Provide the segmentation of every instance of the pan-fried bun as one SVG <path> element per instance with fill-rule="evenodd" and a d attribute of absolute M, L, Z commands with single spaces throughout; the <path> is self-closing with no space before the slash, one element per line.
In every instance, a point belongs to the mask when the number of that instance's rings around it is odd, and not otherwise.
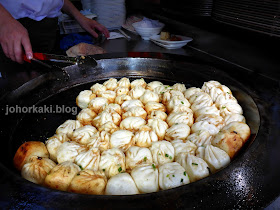
<path fill-rule="evenodd" d="M 28 162 L 31 156 L 37 155 L 36 156 L 49 158 L 49 153 L 44 143 L 39 141 L 30 141 L 22 144 L 18 149 L 14 157 L 13 162 L 16 169 L 21 170 L 24 164 Z"/>
<path fill-rule="evenodd" d="M 37 184 L 43 184 L 46 176 L 50 172 L 52 168 L 56 166 L 56 163 L 51 160 L 51 159 L 43 157 L 44 158 L 37 156 L 32 156 L 29 161 L 28 163 L 27 163 L 22 167 L 21 174 L 23 178 Z"/>
<path fill-rule="evenodd" d="M 243 140 L 245 142 L 249 139 L 251 132 L 250 128 L 246 123 L 240 122 L 232 122 L 230 123 L 223 128 L 222 130 L 226 130 L 230 132 L 234 132 L 240 135 L 240 136 Z"/>
<path fill-rule="evenodd" d="M 190 182 L 189 177 L 185 175 L 185 170 L 179 163 L 175 162 L 170 162 L 172 163 L 166 163 L 160 166 L 159 169 L 159 187 L 163 190 L 169 189 L 183 185 L 187 184 Z"/>
<path fill-rule="evenodd" d="M 241 138 L 239 134 L 233 132 L 225 131 L 220 131 L 212 140 L 212 145 L 216 146 L 225 151 L 229 155 L 231 159 L 236 155 L 239 150 L 240 150 L 244 143 L 243 139 Z"/>
<path fill-rule="evenodd" d="M 134 181 L 130 175 L 131 174 L 125 173 L 121 173 L 117 175 L 110 178 L 107 184 L 105 194 L 108 195 L 126 195 L 139 194 L 139 192 Z"/>
<path fill-rule="evenodd" d="M 72 180 L 77 173 L 81 170 L 79 166 L 69 161 L 65 161 L 65 162 L 59 164 L 54 167 L 46 177 L 45 180 L 45 186 L 49 187 L 50 188 L 59 190 L 63 191 L 67 191 L 68 188 Z"/>
<path fill-rule="evenodd" d="M 102 171 L 93 171 L 88 169 L 84 169 L 86 170 L 81 171 L 76 174 L 72 180 L 68 189 L 69 193 L 70 192 L 85 194 L 103 195 L 104 193 L 107 182 L 107 179 L 104 172 Z"/>
<path fill-rule="evenodd" d="M 91 90 L 84 90 L 80 92 L 76 99 L 76 103 L 78 107 L 79 106 L 82 110 L 83 109 L 87 108 L 90 101 L 91 100 L 97 96 L 94 93 L 93 94 Z"/>
<path fill-rule="evenodd" d="M 130 80 L 127 78 L 124 77 L 122 78 L 117 82 L 119 88 L 120 87 L 122 86 L 127 88 L 130 89 Z"/>

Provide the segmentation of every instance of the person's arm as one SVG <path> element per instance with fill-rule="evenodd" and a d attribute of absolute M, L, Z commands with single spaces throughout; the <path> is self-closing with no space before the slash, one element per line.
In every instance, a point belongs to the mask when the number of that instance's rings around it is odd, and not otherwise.
<path fill-rule="evenodd" d="M 96 21 L 88 18 L 81 14 L 75 6 L 68 0 L 64 0 L 64 4 L 62 8 L 63 11 L 68 14 L 74 17 L 81 26 L 83 28 L 87 31 L 93 36 L 97 38 L 98 36 L 98 35 L 95 31 L 95 29 L 99 30 L 101 32 L 108 38 L 109 36 L 109 32 L 106 27 L 100 24 Z"/>
<path fill-rule="evenodd" d="M 8 58 L 19 63 L 23 63 L 23 51 L 22 46 L 24 49 L 25 53 L 27 57 L 31 59 L 33 56 L 33 54 L 28 32 L 24 26 L 15 19 L 12 16 L 0 3 L 0 42 L 3 51 Z"/>

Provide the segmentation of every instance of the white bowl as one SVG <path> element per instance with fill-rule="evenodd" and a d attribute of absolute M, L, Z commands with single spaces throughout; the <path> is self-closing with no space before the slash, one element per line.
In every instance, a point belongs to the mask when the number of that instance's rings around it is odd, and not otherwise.
<path fill-rule="evenodd" d="M 136 22 L 132 24 L 132 25 L 136 31 L 142 38 L 142 39 L 146 40 L 150 40 L 149 39 L 151 36 L 159 34 L 164 26 L 166 26 L 162 23 L 158 23 L 161 25 L 159 27 L 151 28 L 150 28 L 139 26 L 139 22 Z"/>

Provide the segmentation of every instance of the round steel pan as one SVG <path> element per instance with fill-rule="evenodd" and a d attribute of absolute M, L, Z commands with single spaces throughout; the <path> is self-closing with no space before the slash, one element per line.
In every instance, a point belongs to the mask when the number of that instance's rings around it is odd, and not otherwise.
<path fill-rule="evenodd" d="M 175 208 L 183 209 L 188 208 L 258 208 L 265 207 L 280 194 L 280 190 L 278 181 L 279 171 L 277 167 L 279 158 L 278 153 L 280 146 L 276 141 L 279 137 L 279 120 L 276 115 L 275 108 L 279 107 L 279 93 L 271 94 L 271 88 L 277 88 L 275 81 L 240 69 L 222 69 L 188 57 L 165 54 L 130 53 L 125 55 L 115 54 L 108 54 L 97 56 L 98 64 L 97 68 L 81 69 L 76 66 L 63 67 L 70 77 L 67 81 L 54 79 L 51 73 L 42 75 L 32 80 L 8 94 L 1 102 L 3 111 L 12 106 L 29 107 L 34 105 L 42 107 L 60 106 L 76 108 L 75 99 L 79 92 L 85 89 L 89 89 L 91 85 L 97 82 L 102 82 L 112 77 L 117 78 L 127 77 L 132 80 L 136 78 L 143 78 L 147 81 L 158 80 L 166 84 L 183 83 L 188 87 L 201 87 L 205 81 L 216 80 L 230 87 L 243 109 L 248 124 L 252 130 L 252 134 L 249 140 L 229 166 L 222 170 L 199 181 L 168 190 L 152 193 L 128 196 L 86 195 L 64 192 L 46 188 L 32 183 L 22 178 L 19 172 L 14 169 L 12 162 L 13 157 L 18 147 L 25 141 L 44 141 L 55 133 L 56 128 L 67 119 L 75 119 L 75 113 L 22 113 L 5 115 L 5 113 L 1 113 L 1 120 L 2 148 L 0 170 L 0 205 L 13 208 L 32 207 L 89 209 L 94 208 L 162 208 L 166 209 Z M 257 81 L 263 81 L 263 86 L 258 86 Z M 275 102 L 269 101 L 273 94 Z"/>

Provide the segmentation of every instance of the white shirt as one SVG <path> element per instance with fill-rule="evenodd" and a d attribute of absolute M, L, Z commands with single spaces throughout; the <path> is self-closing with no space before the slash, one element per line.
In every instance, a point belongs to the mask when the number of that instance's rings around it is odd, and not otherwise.
<path fill-rule="evenodd" d="M 64 0 L 0 0 L 0 2 L 6 10 L 8 10 L 12 16 L 16 19 L 24 18 L 27 17 L 31 19 L 39 21 L 46 17 L 51 18 L 59 16 L 61 13 L 61 9 L 64 3 Z"/>

